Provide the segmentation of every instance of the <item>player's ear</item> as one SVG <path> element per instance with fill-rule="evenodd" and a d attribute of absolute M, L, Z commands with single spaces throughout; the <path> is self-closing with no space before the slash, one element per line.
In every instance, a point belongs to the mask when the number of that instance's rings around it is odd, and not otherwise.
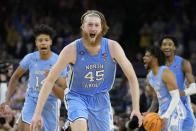
<path fill-rule="evenodd" d="M 37 43 L 37 39 L 35 37 L 35 45 L 38 46 Z"/>
<path fill-rule="evenodd" d="M 53 40 L 51 38 L 50 47 L 53 43 Z"/>
<path fill-rule="evenodd" d="M 82 29 L 83 31 L 84 27 L 83 23 L 80 27 L 81 31 Z"/>
<path fill-rule="evenodd" d="M 172 47 L 174 48 L 174 51 L 176 51 L 176 46 Z"/>

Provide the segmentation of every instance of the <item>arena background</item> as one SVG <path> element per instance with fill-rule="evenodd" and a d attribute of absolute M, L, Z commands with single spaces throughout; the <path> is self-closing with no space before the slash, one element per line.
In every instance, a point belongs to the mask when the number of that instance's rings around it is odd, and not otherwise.
<path fill-rule="evenodd" d="M 50 25 L 56 30 L 57 34 L 54 40 L 52 48 L 54 52 L 59 53 L 63 47 L 67 45 L 74 40 L 80 37 L 80 17 L 86 10 L 93 9 L 101 11 L 105 16 L 110 28 L 106 37 L 113 39 L 119 42 L 133 65 L 140 82 L 142 111 L 145 111 L 150 104 L 151 98 L 145 90 L 145 81 L 146 71 L 143 66 L 142 58 L 146 47 L 153 45 L 157 46 L 159 40 L 162 35 L 167 34 L 171 35 L 177 38 L 179 45 L 176 53 L 188 59 L 192 63 L 194 77 L 196 74 L 196 5 L 196 1 L 192 0 L 164 0 L 160 1 L 152 0 L 0 0 L 0 64 L 1 84 L 9 81 L 12 64 L 13 66 L 13 70 L 18 66 L 18 62 L 23 58 L 25 54 L 32 52 L 36 50 L 32 31 L 34 25 L 42 23 Z M 127 81 L 119 68 L 118 67 L 114 88 L 110 91 L 112 104 L 115 113 L 114 118 L 116 129 L 121 131 L 126 130 L 125 124 L 128 120 L 127 114 L 130 112 L 131 106 L 131 101 L 127 92 Z M 28 76 L 26 74 L 20 81 L 12 101 L 12 108 L 20 112 L 23 105 Z M 62 123 L 66 118 L 66 112 L 62 105 L 61 114 Z M 191 100 L 196 104 L 196 98 L 194 95 Z"/>

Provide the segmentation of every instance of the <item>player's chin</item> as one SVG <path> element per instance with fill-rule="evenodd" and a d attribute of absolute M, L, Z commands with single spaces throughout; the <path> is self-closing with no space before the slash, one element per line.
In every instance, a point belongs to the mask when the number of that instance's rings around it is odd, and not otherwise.
<path fill-rule="evenodd" d="M 172 53 L 170 52 L 164 52 L 165 56 L 168 57 L 166 56 L 171 56 Z"/>
<path fill-rule="evenodd" d="M 47 55 L 48 53 L 48 51 L 46 50 L 41 50 L 40 53 L 42 55 Z"/>

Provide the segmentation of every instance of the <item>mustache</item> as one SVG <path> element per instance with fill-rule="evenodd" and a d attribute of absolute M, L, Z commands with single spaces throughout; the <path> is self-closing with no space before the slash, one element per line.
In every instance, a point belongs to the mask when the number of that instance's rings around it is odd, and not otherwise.
<path fill-rule="evenodd" d="M 81 31 L 81 33 L 84 40 L 85 38 L 85 40 L 90 42 L 89 33 L 85 32 L 86 31 Z M 100 42 L 100 40 L 103 35 L 101 33 L 100 31 L 99 35 L 98 33 L 95 39 L 95 42 L 92 43 L 97 43 L 99 40 Z"/>

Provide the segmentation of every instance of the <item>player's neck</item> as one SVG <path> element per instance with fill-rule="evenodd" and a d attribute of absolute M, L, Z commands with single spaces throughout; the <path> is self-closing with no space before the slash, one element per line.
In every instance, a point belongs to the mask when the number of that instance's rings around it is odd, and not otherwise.
<path fill-rule="evenodd" d="M 88 43 L 88 41 L 83 40 L 83 43 L 85 47 L 89 54 L 91 54 L 93 56 L 97 55 L 99 52 L 101 48 L 101 40 L 96 42 L 97 43 L 90 44 L 92 43 Z"/>
<path fill-rule="evenodd" d="M 169 57 L 166 57 L 166 64 L 167 66 L 171 66 L 173 63 L 175 59 L 175 55 L 173 55 Z"/>
<path fill-rule="evenodd" d="M 45 54 L 40 54 L 39 56 L 41 60 L 46 60 L 50 59 L 51 55 L 52 57 L 52 52 L 50 51 L 49 53 Z"/>
<path fill-rule="evenodd" d="M 99 39 L 95 40 L 92 44 L 89 40 L 86 39 L 84 39 L 82 40 L 85 47 L 87 48 L 90 47 L 88 48 L 93 47 L 97 47 L 97 46 L 101 45 L 101 39 Z"/>

